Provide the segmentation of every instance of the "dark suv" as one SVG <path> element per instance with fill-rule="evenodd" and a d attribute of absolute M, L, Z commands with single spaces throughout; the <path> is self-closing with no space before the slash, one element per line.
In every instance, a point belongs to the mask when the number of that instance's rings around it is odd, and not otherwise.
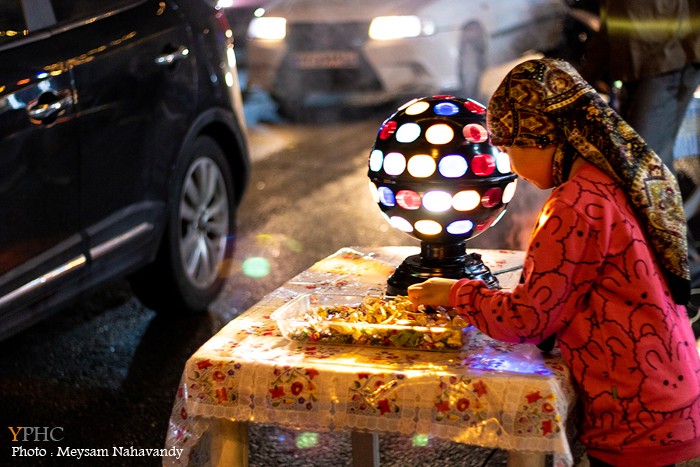
<path fill-rule="evenodd" d="M 222 289 L 233 247 L 236 208 L 247 183 L 249 168 L 247 140 L 231 32 L 223 13 L 205 0 L 3 0 L 0 4 L 0 340 L 25 327 L 91 287 L 117 277 L 130 275 L 134 290 L 145 304 L 157 310 L 204 311 Z"/>

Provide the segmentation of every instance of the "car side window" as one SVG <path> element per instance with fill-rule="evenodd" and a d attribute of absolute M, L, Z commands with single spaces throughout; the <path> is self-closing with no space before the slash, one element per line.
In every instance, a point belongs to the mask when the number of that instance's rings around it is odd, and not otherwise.
<path fill-rule="evenodd" d="M 0 3 L 0 45 L 25 37 L 28 33 L 28 29 L 24 18 L 20 0 L 5 0 Z"/>
<path fill-rule="evenodd" d="M 70 23 L 87 19 L 109 12 L 122 7 L 142 2 L 142 0 L 52 0 L 53 9 L 58 23 Z"/>

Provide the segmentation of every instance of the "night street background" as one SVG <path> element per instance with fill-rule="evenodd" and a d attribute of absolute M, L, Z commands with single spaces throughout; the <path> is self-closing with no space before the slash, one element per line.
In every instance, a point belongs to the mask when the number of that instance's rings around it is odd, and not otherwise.
<path fill-rule="evenodd" d="M 143 448 L 163 448 L 168 420 L 182 370 L 188 357 L 220 328 L 290 278 L 343 246 L 394 245 L 418 245 L 417 240 L 391 228 L 380 214 L 368 191 L 367 158 L 381 122 L 395 110 L 395 106 L 334 111 L 320 108 L 303 123 L 291 124 L 277 117 L 265 96 L 254 94 L 245 96 L 253 163 L 252 180 L 240 207 L 235 261 L 224 293 L 207 314 L 196 316 L 158 315 L 135 299 L 126 280 L 118 281 L 98 290 L 46 320 L 0 344 L 0 420 L 3 426 L 0 438 L 0 465 L 161 466 L 160 458 L 119 458 L 85 459 L 63 463 L 54 458 L 11 457 L 11 426 L 62 427 L 64 438 L 58 443 L 22 443 L 23 447 L 112 448 L 116 446 Z M 251 426 L 250 466 L 349 466 L 352 462 L 349 433 L 305 434 L 286 429 L 255 425 Z M 426 447 L 414 446 L 408 437 L 380 436 L 381 466 L 505 466 L 504 452 L 433 440 Z M 522 182 L 501 223 L 468 243 L 469 248 L 523 249 L 537 212 L 547 194 Z M 249 264 L 268 264 L 270 272 L 260 277 L 245 274 Z M 301 436 L 318 436 L 315 446 L 305 449 L 295 447 Z"/>

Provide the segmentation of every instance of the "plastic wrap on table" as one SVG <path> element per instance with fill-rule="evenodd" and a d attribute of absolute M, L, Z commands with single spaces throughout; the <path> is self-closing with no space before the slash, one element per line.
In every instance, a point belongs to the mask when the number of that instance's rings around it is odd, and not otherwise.
<path fill-rule="evenodd" d="M 573 461 L 567 433 L 575 397 L 568 370 L 563 364 L 558 349 L 546 355 L 534 346 L 496 341 L 474 330 L 460 352 L 429 352 L 412 349 L 354 345 L 329 345 L 286 340 L 272 317 L 275 311 L 310 291 L 307 286 L 314 283 L 325 284 L 312 289 L 311 293 L 338 291 L 332 284 L 350 273 L 352 282 L 339 295 L 362 295 L 375 288 L 378 280 L 373 262 L 380 268 L 398 264 L 416 249 L 403 247 L 344 248 L 270 294 L 222 329 L 191 356 L 184 369 L 169 424 L 165 447 L 184 449 L 182 458 L 167 460 L 180 465 L 206 465 L 208 438 L 221 420 L 252 421 L 317 432 L 357 430 L 411 436 L 417 433 L 446 440 L 514 451 L 553 453 L 554 466 L 571 466 Z M 482 258 L 493 271 L 507 271 L 522 264 L 524 252 L 491 250 Z M 498 276 L 505 289 L 517 283 L 521 271 L 515 270 Z"/>
<path fill-rule="evenodd" d="M 302 294 L 275 311 L 270 317 L 276 321 L 283 336 L 291 340 L 323 344 L 364 345 L 421 350 L 460 351 L 469 333 L 467 322 L 453 312 L 450 316 L 445 310 L 434 310 L 431 314 L 410 309 L 410 303 L 406 297 L 381 297 L 366 295 L 328 294 Z"/>

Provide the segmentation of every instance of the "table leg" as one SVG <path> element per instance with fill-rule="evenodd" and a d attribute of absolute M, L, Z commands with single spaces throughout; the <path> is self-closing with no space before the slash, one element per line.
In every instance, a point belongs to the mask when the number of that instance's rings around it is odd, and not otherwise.
<path fill-rule="evenodd" d="M 523 452 L 509 451 L 507 457 L 507 467 L 545 467 L 545 462 L 546 454 L 534 452 Z"/>
<path fill-rule="evenodd" d="M 210 452 L 211 458 L 211 465 L 214 467 L 228 467 L 232 466 L 241 467 L 248 467 L 248 422 L 242 422 L 234 421 L 227 419 L 214 419 L 212 423 Z"/>
<path fill-rule="evenodd" d="M 380 462 L 378 433 L 359 432 L 353 431 L 351 435 L 353 466 L 358 467 L 379 467 Z"/>

